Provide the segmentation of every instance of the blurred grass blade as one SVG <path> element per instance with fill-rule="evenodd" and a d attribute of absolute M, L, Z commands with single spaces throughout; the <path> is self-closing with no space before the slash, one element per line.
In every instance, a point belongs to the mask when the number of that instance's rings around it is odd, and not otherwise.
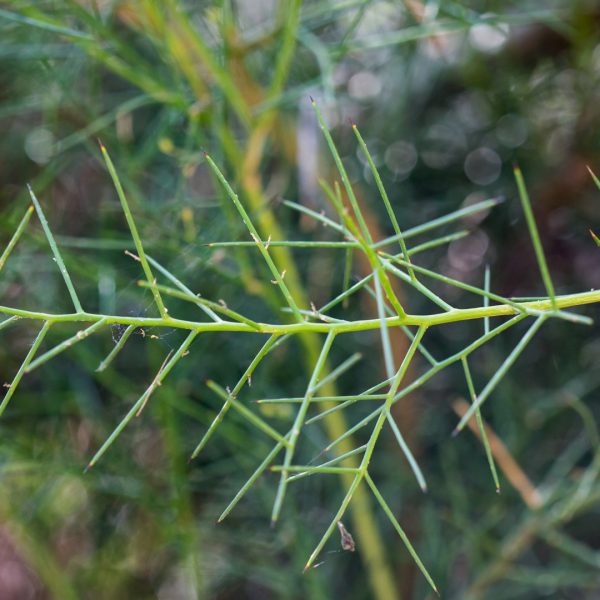
<path fill-rule="evenodd" d="M 93 38 L 89 35 L 83 32 L 79 31 L 56 24 L 49 20 L 43 20 L 34 18 L 10 11 L 0 9 L 0 18 L 20 23 L 54 33 L 56 33 L 70 37 L 79 38 L 86 40 L 92 40 Z"/>

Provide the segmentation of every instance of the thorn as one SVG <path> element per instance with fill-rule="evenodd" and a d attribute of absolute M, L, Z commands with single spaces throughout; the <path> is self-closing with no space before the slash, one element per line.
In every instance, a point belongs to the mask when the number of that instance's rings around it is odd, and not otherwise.
<path fill-rule="evenodd" d="M 135 254 L 129 251 L 130 250 L 126 250 L 124 251 L 125 255 L 126 255 L 132 258 L 138 262 L 140 262 L 140 258 Z"/>
<path fill-rule="evenodd" d="M 315 101 L 313 97 L 309 95 L 309 98 L 312 104 L 315 105 Z"/>

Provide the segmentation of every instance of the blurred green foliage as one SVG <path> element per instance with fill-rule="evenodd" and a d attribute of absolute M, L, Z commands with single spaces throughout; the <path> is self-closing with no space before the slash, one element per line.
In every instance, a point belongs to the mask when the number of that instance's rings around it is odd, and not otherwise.
<path fill-rule="evenodd" d="M 7 243 L 27 204 L 26 182 L 33 183 L 87 309 L 140 316 L 153 314 L 151 292 L 138 288 L 139 265 L 122 252 L 132 244 L 95 138 L 108 146 L 128 194 L 147 251 L 193 289 L 259 320 L 281 319 L 267 271 L 251 251 L 208 247 L 207 242 L 242 239 L 245 229 L 204 163 L 205 149 L 221 164 L 265 236 L 328 239 L 328 233 L 279 202 L 290 198 L 320 212 L 325 206 L 316 179 L 334 177 L 308 98 L 312 95 L 322 107 L 371 224 L 384 236 L 393 233 L 348 122 L 358 122 L 375 159 L 403 229 L 487 197 L 507 199 L 486 218 L 465 221 L 471 235 L 426 255 L 419 264 L 479 286 L 488 262 L 494 289 L 506 296 L 540 295 L 543 290 L 517 196 L 510 163 L 517 162 L 525 173 L 558 294 L 596 288 L 600 274 L 599 257 L 587 229 L 598 229 L 600 201 L 586 165 L 599 172 L 600 5 L 594 1 L 550 2 L 351 1 L 293 3 L 256 0 L 205 2 L 134 0 L 0 1 L 0 200 L 2 237 Z M 427 586 L 384 517 L 374 510 L 383 561 L 366 563 L 356 531 L 357 553 L 326 552 L 323 565 L 302 575 L 302 567 L 343 494 L 336 477 L 308 478 L 296 484 L 276 530 L 267 527 L 277 474 L 266 474 L 225 522 L 214 524 L 219 514 L 271 447 L 240 419 L 231 416 L 195 463 L 186 460 L 221 405 L 204 384 L 207 378 L 233 386 L 257 351 L 259 337 L 201 336 L 192 361 L 182 362 L 101 463 L 84 476 L 83 467 L 182 338 L 179 332 L 150 331 L 132 338 L 109 372 L 94 372 L 120 335 L 92 338 L 25 378 L 0 424 L 0 597 L 5 598 L 426 598 Z M 457 418 L 451 402 L 468 393 L 460 367 L 433 379 L 398 416 L 427 476 L 430 491 L 423 496 L 391 437 L 377 455 L 377 481 L 446 598 L 596 599 L 600 588 L 598 390 L 596 329 L 552 321 L 485 405 L 484 415 L 545 501 L 533 509 L 502 475 L 502 494 L 496 495 L 481 446 L 469 433 L 450 439 Z M 0 294 L 4 305 L 57 312 L 71 308 L 38 224 L 31 226 L 1 273 Z M 303 282 L 307 297 L 319 306 L 342 288 L 343 252 L 294 250 L 277 258 L 298 265 L 287 277 Z M 252 398 L 303 394 L 308 349 L 295 342 L 273 356 L 252 383 Z M 384 369 L 377 338 L 362 335 L 333 357 L 333 365 L 361 350 L 364 359 L 338 382 L 342 394 L 378 381 Z M 0 381 L 11 381 L 36 333 L 19 323 L 1 331 Z M 471 366 L 476 383 L 488 380 L 522 333 L 511 332 L 477 355 Z M 440 329 L 428 345 L 442 358 L 481 333 L 479 322 Z M 440 284 L 433 288 L 455 306 L 473 301 Z M 48 333 L 47 349 L 77 331 L 63 326 Z M 368 299 L 349 303 L 353 315 L 374 316 Z M 325 445 L 329 432 L 313 428 L 314 447 Z M 195 308 L 173 303 L 182 319 Z M 410 304 L 411 313 L 431 310 L 431 305 Z"/>

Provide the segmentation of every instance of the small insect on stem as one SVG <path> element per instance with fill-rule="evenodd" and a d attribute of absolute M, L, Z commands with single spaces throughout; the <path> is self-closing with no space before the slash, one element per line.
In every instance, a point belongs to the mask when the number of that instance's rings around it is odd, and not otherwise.
<path fill-rule="evenodd" d="M 352 535 L 350 534 L 341 521 L 338 521 L 337 524 L 341 537 L 341 546 L 343 550 L 348 551 L 354 552 L 356 548 L 354 540 Z"/>

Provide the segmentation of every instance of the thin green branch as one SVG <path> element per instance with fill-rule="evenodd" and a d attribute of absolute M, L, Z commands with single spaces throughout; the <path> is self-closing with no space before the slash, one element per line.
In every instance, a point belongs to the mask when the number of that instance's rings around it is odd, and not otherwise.
<path fill-rule="evenodd" d="M 52 233 L 47 220 L 39 202 L 32 189 L 28 184 L 28 190 L 45 234 L 52 251 L 55 260 L 67 287 L 75 309 L 78 314 L 84 312 L 72 282 Z"/>
<path fill-rule="evenodd" d="M 247 381 L 249 381 L 253 372 L 267 354 L 284 340 L 286 336 L 280 336 L 273 334 L 262 347 L 252 361 L 234 388 L 219 412 L 215 417 L 208 429 L 196 447 L 191 455 L 190 460 L 195 459 L 214 433 L 219 424 L 220 424 L 230 408 L 232 398 L 238 395 Z"/>
<path fill-rule="evenodd" d="M 275 279 L 275 282 L 281 291 L 287 303 L 299 322 L 305 321 L 297 305 L 284 281 L 284 273 L 280 273 L 277 267 L 268 252 L 268 245 L 262 241 L 258 232 L 236 194 L 216 164 L 208 154 L 205 154 L 206 161 L 217 178 L 234 204 L 249 232 L 260 251 L 268 267 Z"/>
<path fill-rule="evenodd" d="M 15 392 L 22 377 L 27 372 L 27 368 L 39 348 L 52 324 L 52 321 L 45 321 L 15 376 L 8 389 L 0 405 L 0 416 L 2 415 Z"/>
<path fill-rule="evenodd" d="M 147 260 L 154 268 L 168 279 L 178 288 L 189 296 L 192 297 L 198 297 L 174 275 L 149 255 L 146 255 Z M 218 322 L 222 320 L 220 317 L 209 308 L 201 305 L 200 308 L 215 321 Z"/>
<path fill-rule="evenodd" d="M 405 545 L 408 551 L 433 590 L 439 597 L 439 592 L 432 578 L 397 520 L 395 516 L 368 473 L 365 473 L 365 479 L 374 495 Z"/>
<path fill-rule="evenodd" d="M 151 288 L 155 303 L 162 318 L 167 320 L 168 316 L 168 311 L 165 306 L 156 285 L 156 281 L 146 257 L 141 239 L 127 199 L 117 172 L 105 146 L 100 142 L 100 148 L 106 165 L 116 190 L 124 214 L 133 239 L 139 261 L 141 265 L 147 280 Z"/>
<path fill-rule="evenodd" d="M 113 361 L 124 346 L 131 334 L 135 331 L 136 327 L 133 325 L 129 325 L 122 334 L 118 341 L 115 345 L 111 351 L 103 361 L 99 365 L 96 370 L 97 372 L 101 372 L 105 370 Z"/>
<path fill-rule="evenodd" d="M 288 481 L 288 473 L 285 467 L 290 466 L 292 463 L 299 435 L 304 424 L 305 418 L 317 385 L 326 361 L 330 350 L 335 339 L 335 333 L 330 331 L 323 345 L 313 370 L 307 389 L 304 400 L 300 405 L 289 436 L 289 443 L 285 454 L 282 472 L 273 508 L 271 519 L 271 523 L 277 523 L 285 495 Z"/>
<path fill-rule="evenodd" d="M 92 468 L 116 440 L 126 426 L 136 415 L 141 408 L 148 402 L 149 398 L 156 388 L 160 386 L 165 378 L 171 370 L 187 352 L 190 346 L 198 334 L 198 331 L 191 331 L 177 350 L 166 363 L 162 365 L 159 371 L 148 388 L 146 390 L 134 404 L 129 411 L 91 459 L 86 468 L 86 471 Z"/>
<path fill-rule="evenodd" d="M 391 412 L 387 412 L 386 417 L 389 425 L 397 441 L 399 446 L 407 461 L 422 491 L 426 493 L 428 489 L 424 475 L 414 455 L 405 440 Z"/>
<path fill-rule="evenodd" d="M 328 128 L 324 120 L 320 110 L 314 100 L 312 100 L 312 105 L 316 115 L 320 127 L 322 131 L 341 178 L 349 201 L 352 207 L 355 216 L 359 224 L 360 230 L 367 244 L 372 245 L 373 240 L 359 206 L 347 173 Z"/>
<path fill-rule="evenodd" d="M 495 463 L 481 414 L 481 412 L 478 408 L 475 413 L 477 424 L 481 437 L 490 470 L 497 494 L 501 492 L 501 488 Z M 466 380 L 471 403 L 474 403 L 477 397 L 474 386 L 467 359 L 468 358 L 464 357 L 461 360 Z"/>
<path fill-rule="evenodd" d="M 548 296 L 552 303 L 553 308 L 557 310 L 554 287 L 550 275 L 543 249 L 526 187 L 521 171 L 518 166 L 514 166 L 514 174 L 516 181 L 522 206 L 535 252 L 540 271 Z"/>
<path fill-rule="evenodd" d="M 237 493 L 230 503 L 221 514 L 218 519 L 219 523 L 223 521 L 233 509 L 259 477 L 271 463 L 279 452 L 285 445 L 279 441 L 267 455 L 250 477 Z"/>
<path fill-rule="evenodd" d="M 374 178 L 381 197 L 383 201 L 389 218 L 396 234 L 404 259 L 409 263 L 408 270 L 410 276 L 412 280 L 416 279 L 414 272 L 410 265 L 410 259 L 404 238 L 400 229 L 397 219 L 393 210 L 386 191 L 378 171 L 371 155 L 356 125 L 353 123 L 352 127 L 356 137 L 363 152 L 366 157 L 372 174 Z"/>
<path fill-rule="evenodd" d="M 6 248 L 0 257 L 0 271 L 2 270 L 8 258 L 24 231 L 30 219 L 34 209 L 31 205 L 26 211 L 9 242 Z"/>
<path fill-rule="evenodd" d="M 454 431 L 455 434 L 461 431 L 475 412 L 484 402 L 517 359 L 546 319 L 548 315 L 541 314 L 534 322 L 487 384 L 482 391 L 462 418 Z"/>
<path fill-rule="evenodd" d="M 345 460 L 351 457 L 361 453 L 366 449 L 366 444 L 359 447 L 337 456 L 329 461 L 316 466 L 321 468 L 325 467 L 329 467 Z M 295 475 L 288 478 L 288 483 L 304 477 L 312 475 L 314 473 L 313 469 L 313 465 L 307 465 L 305 470 Z"/>
<path fill-rule="evenodd" d="M 244 323 L 255 329 L 256 331 L 260 331 L 260 327 L 258 323 L 230 309 L 225 305 L 210 301 L 197 295 L 191 296 L 187 293 L 160 284 L 156 284 L 156 288 L 162 293 L 169 296 L 180 299 L 184 301 L 207 307 L 216 312 L 220 312 L 225 315 L 238 322 Z M 147 281 L 138 281 L 138 286 L 146 288 L 151 288 Z"/>
<path fill-rule="evenodd" d="M 243 404 L 237 400 L 235 396 L 230 392 L 228 392 L 214 381 L 210 380 L 206 384 L 209 388 L 223 399 L 230 406 L 237 410 L 247 422 L 251 424 L 278 443 L 284 444 L 289 448 L 289 442 L 286 442 L 284 437 L 259 416 L 254 413 Z"/>
<path fill-rule="evenodd" d="M 362 359 L 362 353 L 355 353 L 344 361 L 318 382 L 316 384 L 312 390 L 313 395 L 320 389 L 337 380 L 340 376 L 346 372 Z"/>
<path fill-rule="evenodd" d="M 27 374 L 32 371 L 72 346 L 85 339 L 106 325 L 106 319 L 101 319 L 93 324 L 89 327 L 83 330 L 79 331 L 74 335 L 43 354 L 29 364 L 26 370 Z"/>
<path fill-rule="evenodd" d="M 256 333 L 256 329 L 244 323 L 230 322 L 207 323 L 173 318 L 164 319 L 160 318 L 107 315 L 91 313 L 49 313 L 25 310 L 0 305 L 0 314 L 13 315 L 32 320 L 51 320 L 55 322 L 95 322 L 105 318 L 107 325 L 117 324 L 134 325 L 141 327 L 164 327 L 202 332 L 214 332 L 218 331 Z M 478 320 L 487 316 L 491 318 L 513 316 L 528 311 L 537 311 L 537 315 L 546 315 L 550 317 L 561 317 L 560 311 L 555 313 L 550 298 L 521 303 L 522 312 L 507 304 L 461 309 L 427 315 L 414 315 L 408 314 L 404 317 L 393 316 L 386 319 L 388 327 L 415 326 L 432 326 L 471 320 Z M 381 323 L 379 318 L 327 323 L 321 322 L 310 322 L 283 324 L 258 323 L 263 334 L 295 334 L 307 332 L 326 333 L 334 330 L 336 334 L 379 329 Z M 558 308 L 566 308 L 600 303 L 600 289 L 555 297 Z M 585 323 L 591 322 L 586 318 Z"/>
<path fill-rule="evenodd" d="M 0 330 L 4 328 L 21 319 L 23 317 L 17 316 L 11 316 L 0 323 Z"/>

